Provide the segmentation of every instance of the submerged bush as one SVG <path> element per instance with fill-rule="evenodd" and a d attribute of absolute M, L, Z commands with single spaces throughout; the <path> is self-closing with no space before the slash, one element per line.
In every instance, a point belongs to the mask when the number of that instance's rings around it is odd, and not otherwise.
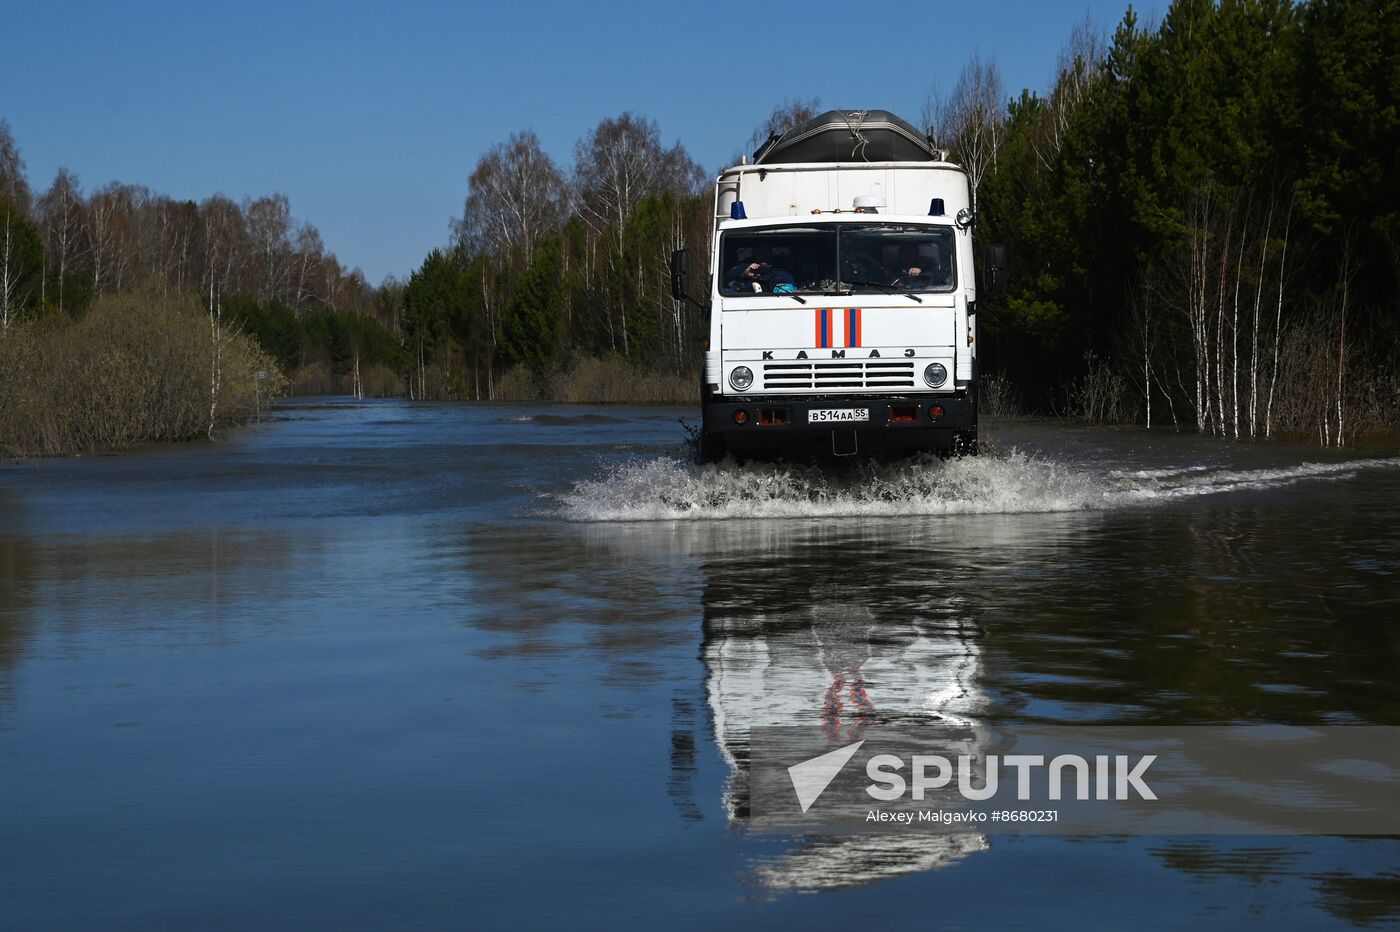
<path fill-rule="evenodd" d="M 1129 383 L 1115 369 L 1109 362 L 1091 352 L 1085 354 L 1085 373 L 1070 383 L 1068 395 L 1070 416 L 1080 418 L 1096 424 L 1120 425 L 1131 422 L 1133 416 L 1130 412 L 1128 402 Z"/>
<path fill-rule="evenodd" d="M 505 372 L 496 382 L 494 388 L 494 400 L 514 402 L 533 402 L 548 400 L 542 390 L 538 379 L 527 365 L 518 364 Z"/>
<path fill-rule="evenodd" d="M 1016 417 L 1021 414 L 1016 387 L 1002 375 L 991 375 L 983 378 L 978 387 L 978 406 L 980 415 L 990 420 Z"/>
<path fill-rule="evenodd" d="M 212 328 L 209 316 L 194 297 L 128 294 L 102 297 L 76 322 L 44 320 L 11 326 L 0 335 L 0 448 L 10 453 L 37 455 L 122 448 L 146 442 L 190 439 L 250 421 L 285 385 L 274 360 L 249 337 L 225 328 Z"/>

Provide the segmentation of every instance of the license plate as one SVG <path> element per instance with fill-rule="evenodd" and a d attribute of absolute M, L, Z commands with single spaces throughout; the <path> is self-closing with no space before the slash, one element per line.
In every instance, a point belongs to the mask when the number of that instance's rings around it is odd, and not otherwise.
<path fill-rule="evenodd" d="M 809 409 L 808 422 L 813 423 L 864 421 L 869 421 L 869 408 L 842 408 L 840 409 Z"/>

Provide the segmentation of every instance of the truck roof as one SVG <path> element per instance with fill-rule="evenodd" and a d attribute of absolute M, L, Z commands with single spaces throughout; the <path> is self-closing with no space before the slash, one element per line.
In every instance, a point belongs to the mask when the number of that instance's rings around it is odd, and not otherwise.
<path fill-rule="evenodd" d="M 945 156 L 934 147 L 933 139 L 890 111 L 876 109 L 872 110 L 829 110 L 783 133 L 771 136 L 753 155 L 753 164 L 760 165 L 807 163 L 931 162 L 944 160 Z"/>
<path fill-rule="evenodd" d="M 920 171 L 939 170 L 965 173 L 964 167 L 955 162 L 939 160 L 913 161 L 878 161 L 851 163 L 813 162 L 766 164 L 755 164 L 749 163 L 730 166 L 721 170 L 720 177 L 736 174 L 763 174 L 785 172 L 884 170 L 916 170 Z"/>
<path fill-rule="evenodd" d="M 780 226 L 797 226 L 834 225 L 858 223 L 864 225 L 879 224 L 902 225 L 938 225 L 951 226 L 955 224 L 955 218 L 945 215 L 934 216 L 923 214 L 859 213 L 849 210 L 839 214 L 828 213 L 801 215 L 758 217 L 740 220 L 724 219 L 718 222 L 718 230 L 723 231 Z"/>

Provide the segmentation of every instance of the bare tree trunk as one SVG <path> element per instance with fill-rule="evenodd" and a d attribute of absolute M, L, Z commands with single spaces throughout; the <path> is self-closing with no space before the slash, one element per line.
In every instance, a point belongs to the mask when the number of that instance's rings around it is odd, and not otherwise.
<path fill-rule="evenodd" d="M 1151 429 L 1151 380 L 1150 351 L 1145 350 L 1144 361 L 1144 373 L 1146 428 Z"/>
<path fill-rule="evenodd" d="M 92 265 L 93 296 L 100 296 L 109 258 L 113 250 L 113 225 L 116 206 L 104 189 L 93 196 L 88 214 L 88 233 L 89 253 Z"/>
<path fill-rule="evenodd" d="M 1216 306 L 1215 373 L 1215 399 L 1216 419 L 1215 434 L 1222 437 L 1226 436 L 1228 429 L 1224 406 L 1225 395 L 1224 368 L 1224 323 L 1226 311 L 1226 301 L 1225 296 L 1228 280 L 1228 256 L 1232 230 L 1227 227 L 1222 243 L 1218 272 L 1218 292 Z"/>
<path fill-rule="evenodd" d="M 1137 336 L 1140 341 L 1146 426 L 1150 429 L 1152 422 L 1152 400 L 1151 396 L 1152 364 L 1152 309 L 1153 295 L 1152 291 L 1153 271 L 1149 268 L 1141 277 L 1131 293 L 1132 297 L 1129 306 Z"/>
<path fill-rule="evenodd" d="M 6 211 L 3 237 L 0 241 L 0 329 L 8 329 L 12 318 L 17 310 L 17 301 L 18 273 L 14 268 L 14 242 L 12 214 Z"/>
<path fill-rule="evenodd" d="M 1337 361 L 1336 410 L 1337 423 L 1336 428 L 1336 445 L 1340 447 L 1345 445 L 1344 428 L 1344 386 L 1345 364 L 1345 344 L 1347 309 L 1347 299 L 1344 287 L 1344 296 L 1341 303 Z"/>
<path fill-rule="evenodd" d="M 1161 383 L 1161 379 L 1159 374 L 1158 381 L 1160 390 L 1168 405 L 1169 415 L 1171 417 L 1174 431 L 1180 431 L 1180 424 L 1175 411 L 1174 402 L 1172 395 Z"/>
<path fill-rule="evenodd" d="M 1259 329 L 1263 285 L 1266 268 L 1267 251 L 1275 203 L 1271 195 L 1263 236 L 1261 240 L 1259 264 L 1256 280 L 1256 292 L 1253 308 L 1253 318 L 1251 330 L 1251 351 L 1249 401 L 1249 425 L 1248 432 L 1251 439 L 1257 436 L 1258 403 Z"/>
<path fill-rule="evenodd" d="M 1293 203 L 1290 199 L 1288 211 L 1286 215 L 1284 237 L 1280 259 L 1277 286 L 1277 300 L 1275 330 L 1273 335 L 1274 345 L 1272 370 L 1269 387 L 1265 420 L 1265 438 L 1271 437 L 1272 412 L 1278 373 L 1282 334 L 1281 325 L 1286 259 L 1288 248 Z"/>
<path fill-rule="evenodd" d="M 1201 201 L 1192 206 L 1192 224 L 1187 284 L 1187 314 L 1191 326 L 1194 361 L 1194 400 L 1197 431 L 1204 433 L 1208 425 L 1208 404 L 1206 399 L 1209 380 L 1209 355 L 1207 341 L 1205 293 L 1207 286 L 1207 269 L 1206 218 L 1209 208 Z"/>
<path fill-rule="evenodd" d="M 674 346 L 675 371 L 678 376 L 682 374 L 683 365 L 685 320 L 688 310 L 685 301 L 672 298 L 670 302 L 673 318 L 675 339 Z M 684 234 L 680 207 L 678 203 L 672 212 L 671 239 L 671 250 L 684 248 Z M 660 258 L 664 264 L 668 257 L 664 255 Z"/>
<path fill-rule="evenodd" d="M 482 279 L 482 287 L 483 303 L 487 318 L 489 335 L 487 365 L 487 400 L 494 398 L 493 360 L 497 343 L 497 326 L 495 306 L 491 300 L 490 277 L 490 271 L 489 266 L 483 270 Z"/>
<path fill-rule="evenodd" d="M 209 439 L 213 439 L 216 424 L 218 395 L 220 390 L 222 377 L 221 366 L 221 355 L 222 343 L 220 331 L 221 323 L 221 300 L 216 299 L 214 285 L 211 278 L 210 292 L 211 364 L 209 421 L 207 435 Z"/>
<path fill-rule="evenodd" d="M 619 308 L 623 355 L 630 356 L 630 350 L 628 336 L 625 284 L 625 275 L 623 268 L 625 258 L 622 228 L 619 224 L 617 235 L 616 276 L 618 284 L 618 304 Z"/>
<path fill-rule="evenodd" d="M 1346 325 L 1349 308 L 1349 287 L 1354 271 L 1354 248 L 1353 231 L 1348 230 L 1344 245 L 1342 272 L 1342 290 L 1340 300 L 1337 357 L 1336 401 L 1336 445 L 1340 447 L 1345 445 L 1344 428 L 1344 400 Z"/>
<path fill-rule="evenodd" d="M 567 331 L 572 335 L 573 329 L 573 289 L 566 286 L 564 290 L 565 298 L 565 318 Z M 566 237 L 562 255 L 562 266 L 561 281 L 568 282 L 569 278 L 571 255 L 572 251 L 569 242 Z"/>
<path fill-rule="evenodd" d="M 1239 345 L 1238 336 L 1239 301 L 1242 276 L 1242 268 L 1248 224 L 1247 215 L 1241 231 L 1240 249 L 1237 254 L 1233 309 L 1231 323 L 1231 398 L 1232 408 L 1231 415 L 1234 439 L 1240 439 L 1239 423 L 1240 419 L 1238 376 Z"/>
<path fill-rule="evenodd" d="M 606 322 L 611 352 L 617 352 L 617 341 L 614 328 L 612 309 L 609 305 L 606 309 Z M 611 278 L 617 279 L 615 263 L 610 244 L 609 242 L 606 256 L 608 273 Z M 621 305 L 622 297 L 619 292 L 617 304 Z"/>

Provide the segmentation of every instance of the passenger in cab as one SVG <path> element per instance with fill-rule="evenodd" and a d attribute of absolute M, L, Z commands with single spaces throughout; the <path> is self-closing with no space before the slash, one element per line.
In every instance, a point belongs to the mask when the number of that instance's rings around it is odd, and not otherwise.
<path fill-rule="evenodd" d="M 773 264 L 770 250 L 762 245 L 756 248 L 740 247 L 736 254 L 740 261 L 730 269 L 726 276 L 725 291 L 732 294 L 755 293 L 789 293 L 796 290 L 795 279 L 789 272 Z"/>

